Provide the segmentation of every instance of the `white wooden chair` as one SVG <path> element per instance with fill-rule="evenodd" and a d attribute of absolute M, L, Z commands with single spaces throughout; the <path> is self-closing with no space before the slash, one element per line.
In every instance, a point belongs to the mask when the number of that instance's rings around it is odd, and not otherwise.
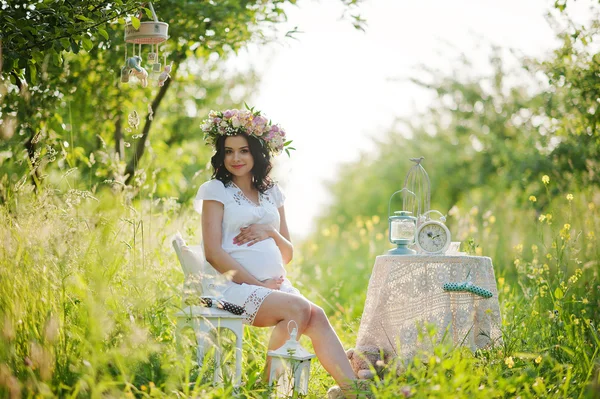
<path fill-rule="evenodd" d="M 203 363 L 205 355 L 211 344 L 215 347 L 215 361 L 214 384 L 222 383 L 223 377 L 221 373 L 222 365 L 222 349 L 220 345 L 220 334 L 223 329 L 231 330 L 235 336 L 235 354 L 236 358 L 235 375 L 233 381 L 235 386 L 240 386 L 241 382 L 242 350 L 243 326 L 243 317 L 221 309 L 210 308 L 202 306 L 188 306 L 176 314 L 178 332 L 187 327 L 191 327 L 194 332 L 197 343 L 197 362 L 200 367 Z M 218 273 L 206 262 L 202 246 L 187 246 L 179 232 L 172 238 L 172 243 L 186 278 L 186 282 L 191 282 L 191 286 L 196 288 L 195 295 L 203 295 L 212 296 Z M 184 301 L 186 295 L 184 291 Z"/>

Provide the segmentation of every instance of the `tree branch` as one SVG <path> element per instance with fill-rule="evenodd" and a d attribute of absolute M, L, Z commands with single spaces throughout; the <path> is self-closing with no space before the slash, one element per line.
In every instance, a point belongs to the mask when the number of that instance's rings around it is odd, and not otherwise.
<path fill-rule="evenodd" d="M 146 117 L 145 124 L 143 129 L 142 136 L 138 142 L 137 141 L 135 152 L 133 157 L 127 165 L 125 172 L 126 175 L 128 175 L 124 183 L 129 185 L 133 178 L 139 162 L 144 153 L 146 144 L 152 123 L 151 115 L 149 112 Z M 153 112 L 153 118 L 155 118 L 157 114 L 157 110 L 167 90 L 173 81 L 174 73 L 173 73 L 171 78 L 166 81 L 157 94 L 151 105 Z"/>
<path fill-rule="evenodd" d="M 124 138 L 122 130 L 122 115 L 120 111 L 117 111 L 117 115 L 115 123 L 115 131 L 114 135 L 115 147 L 115 151 L 119 156 L 119 160 L 122 161 L 124 160 Z"/>

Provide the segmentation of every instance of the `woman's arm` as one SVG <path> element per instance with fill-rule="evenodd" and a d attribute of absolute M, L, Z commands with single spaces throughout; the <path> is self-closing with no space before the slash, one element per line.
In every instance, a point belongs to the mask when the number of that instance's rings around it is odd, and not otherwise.
<path fill-rule="evenodd" d="M 293 245 L 291 242 L 290 236 L 285 216 L 284 206 L 283 205 L 278 209 L 280 216 L 280 228 L 279 232 L 273 228 L 273 232 L 271 236 L 275 241 L 280 250 L 284 264 L 288 264 L 293 258 Z"/>
<path fill-rule="evenodd" d="M 220 202 L 212 200 L 204 200 L 202 206 L 202 231 L 206 260 L 219 272 L 223 274 L 231 274 L 233 282 L 239 284 L 243 283 L 277 289 L 276 284 L 273 283 L 274 279 L 269 280 L 262 282 L 258 280 L 228 254 L 222 247 L 222 223 L 224 211 L 224 206 Z"/>

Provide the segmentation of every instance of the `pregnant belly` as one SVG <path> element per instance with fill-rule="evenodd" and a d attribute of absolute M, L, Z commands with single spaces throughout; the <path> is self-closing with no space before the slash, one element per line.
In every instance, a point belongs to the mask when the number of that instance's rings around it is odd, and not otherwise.
<path fill-rule="evenodd" d="M 261 241 L 249 247 L 247 245 L 237 246 L 226 251 L 250 273 L 258 280 L 264 280 L 270 278 L 286 275 L 280 251 L 272 238 L 269 239 Z"/>

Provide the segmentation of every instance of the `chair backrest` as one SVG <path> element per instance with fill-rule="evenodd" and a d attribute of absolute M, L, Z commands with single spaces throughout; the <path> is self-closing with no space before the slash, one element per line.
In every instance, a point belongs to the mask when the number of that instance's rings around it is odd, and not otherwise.
<path fill-rule="evenodd" d="M 194 291 L 202 295 L 219 296 L 222 288 L 230 281 L 213 268 L 206 260 L 204 254 L 203 245 L 198 245 L 188 246 L 179 232 L 172 237 L 172 244 L 177 256 L 185 276 L 184 291 Z"/>
<path fill-rule="evenodd" d="M 205 261 L 203 249 L 202 245 L 192 246 L 188 246 L 179 232 L 175 234 L 172 240 L 172 244 L 184 273 L 186 277 L 192 274 L 202 275 L 204 272 L 204 265 Z"/>

